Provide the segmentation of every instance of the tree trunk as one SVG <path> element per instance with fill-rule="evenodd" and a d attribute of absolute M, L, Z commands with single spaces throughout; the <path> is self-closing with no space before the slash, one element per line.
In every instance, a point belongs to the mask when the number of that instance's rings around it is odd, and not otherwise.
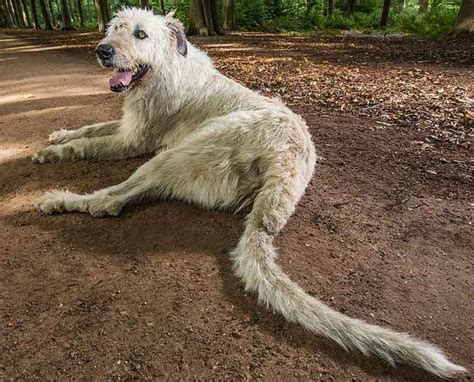
<path fill-rule="evenodd" d="M 164 0 L 160 0 L 160 4 L 161 10 L 163 15 L 166 15 L 166 12 Z"/>
<path fill-rule="evenodd" d="M 31 4 L 32 15 L 34 27 L 35 29 L 39 29 L 41 28 L 41 24 L 40 24 L 37 11 L 36 0 L 30 0 Z"/>
<path fill-rule="evenodd" d="M 470 34 L 470 35 L 474 34 L 474 0 L 463 0 L 459 12 L 457 21 L 453 30 L 453 34 L 457 35 L 466 34 Z"/>
<path fill-rule="evenodd" d="M 2 27 L 11 28 L 13 25 L 12 16 L 9 9 L 9 5 L 8 5 L 6 0 L 3 0 L 0 4 L 0 15 L 2 16 L 1 25 Z"/>
<path fill-rule="evenodd" d="M 97 27 L 99 30 L 99 32 L 105 32 L 105 26 L 104 17 L 102 14 L 102 9 L 101 0 L 95 0 L 94 5 L 95 3 L 95 12 L 97 19 Z"/>
<path fill-rule="evenodd" d="M 211 35 L 216 35 L 217 33 L 215 30 L 213 22 L 213 17 L 212 12 L 211 1 L 209 0 L 201 0 L 203 12 L 204 21 L 206 25 L 207 25 Z"/>
<path fill-rule="evenodd" d="M 17 24 L 19 28 L 25 28 L 25 23 L 22 14 L 19 0 L 12 0 L 13 7 L 16 20 Z"/>
<path fill-rule="evenodd" d="M 422 14 L 427 13 L 428 9 L 428 4 L 429 6 L 428 0 L 419 0 L 419 11 L 418 9 L 419 14 Z"/>
<path fill-rule="evenodd" d="M 327 16 L 332 16 L 334 12 L 334 10 L 335 0 L 328 0 L 327 7 Z"/>
<path fill-rule="evenodd" d="M 77 9 L 79 17 L 80 28 L 84 28 L 84 22 L 83 13 L 82 0 L 76 0 Z"/>
<path fill-rule="evenodd" d="M 187 31 L 188 35 L 195 35 L 206 36 L 220 34 L 224 34 L 224 32 L 218 21 L 217 12 L 217 5 L 215 0 L 190 0 L 189 13 L 189 25 Z"/>
<path fill-rule="evenodd" d="M 209 36 L 210 32 L 204 21 L 204 19 L 201 0 L 190 0 L 189 7 L 189 25 L 187 29 L 187 34 L 192 35 Z"/>
<path fill-rule="evenodd" d="M 30 28 L 32 27 L 31 20 L 28 11 L 26 0 L 21 0 L 20 3 L 21 3 L 22 13 L 23 19 L 27 27 Z"/>
<path fill-rule="evenodd" d="M 95 0 L 96 16 L 97 20 L 97 24 L 99 32 L 105 32 L 105 24 L 102 12 L 101 0 Z"/>
<path fill-rule="evenodd" d="M 352 15 L 355 13 L 356 4 L 356 0 L 349 0 L 349 14 Z"/>
<path fill-rule="evenodd" d="M 234 12 L 235 4 L 235 0 L 224 0 L 223 3 L 223 28 L 226 30 L 234 30 L 235 28 L 235 16 Z"/>
<path fill-rule="evenodd" d="M 217 0 L 210 0 L 210 4 L 212 21 L 215 30 L 217 34 L 222 35 L 226 34 L 222 26 L 219 22 L 217 7 Z"/>
<path fill-rule="evenodd" d="M 391 3 L 391 0 L 384 0 L 382 13 L 381 16 L 380 25 L 383 29 L 384 28 L 387 26 L 389 15 Z"/>
<path fill-rule="evenodd" d="M 14 4 L 14 0 L 7 0 L 7 3 L 11 12 L 15 28 L 20 28 L 19 19 L 18 21 L 18 16 L 16 13 Z"/>
<path fill-rule="evenodd" d="M 3 2 L 1 3 L 0 4 L 0 28 L 8 28 L 11 26 L 7 17 L 7 12 L 5 8 L 5 4 Z"/>
<path fill-rule="evenodd" d="M 20 28 L 20 23 L 17 12 L 16 13 L 15 2 L 14 0 L 7 0 L 7 2 L 11 11 L 12 17 L 13 17 L 14 25 L 16 28 Z"/>
<path fill-rule="evenodd" d="M 54 29 L 51 23 L 51 19 L 47 10 L 45 0 L 39 0 L 39 2 L 45 25 L 45 29 L 50 30 Z"/>
<path fill-rule="evenodd" d="M 107 24 L 110 19 L 110 12 L 108 4 L 106 0 L 95 0 L 95 4 L 97 21 L 98 28 L 100 32 L 105 32 L 105 29 Z"/>
<path fill-rule="evenodd" d="M 402 10 L 405 9 L 406 5 L 406 0 L 400 0 L 400 7 Z"/>
<path fill-rule="evenodd" d="M 19 26 L 17 26 L 14 14 L 14 10 L 13 9 L 10 0 L 4 0 L 4 5 L 5 11 L 11 27 L 17 28 Z"/>
<path fill-rule="evenodd" d="M 51 21 L 54 26 L 55 23 L 55 18 L 53 5 L 52 0 L 48 0 L 49 9 L 51 17 Z"/>
<path fill-rule="evenodd" d="M 110 4 L 108 0 L 102 0 L 103 10 L 104 14 L 104 18 L 106 25 L 111 19 L 111 15 Z"/>
<path fill-rule="evenodd" d="M 10 27 L 9 22 L 7 18 L 7 11 L 6 13 L 4 2 L 0 3 L 0 28 L 8 28 Z"/>
<path fill-rule="evenodd" d="M 144 9 L 150 9 L 149 2 L 149 0 L 140 0 L 140 7 Z"/>
<path fill-rule="evenodd" d="M 54 16 L 52 14 L 52 18 L 53 24 L 57 24 L 56 25 L 60 24 L 61 20 L 60 22 L 61 17 L 60 10 L 60 6 L 59 1 L 61 0 L 50 0 L 54 3 L 55 7 L 52 8 L 58 10 Z"/>
<path fill-rule="evenodd" d="M 91 6 L 95 6 L 93 0 L 86 0 L 86 9 L 90 9 Z M 89 23 L 90 21 L 91 23 L 94 19 L 93 18 L 92 12 L 87 12 L 88 16 Z"/>
<path fill-rule="evenodd" d="M 74 28 L 72 21 L 70 12 L 67 0 L 60 0 L 60 7 L 61 13 L 62 25 L 61 30 L 73 30 Z"/>
<path fill-rule="evenodd" d="M 24 23 L 23 18 L 21 15 L 21 11 L 18 4 L 19 4 L 19 0 L 12 0 L 13 9 L 13 13 L 15 16 L 16 23 L 18 26 L 18 28 L 24 28 L 25 26 L 25 21 Z"/>

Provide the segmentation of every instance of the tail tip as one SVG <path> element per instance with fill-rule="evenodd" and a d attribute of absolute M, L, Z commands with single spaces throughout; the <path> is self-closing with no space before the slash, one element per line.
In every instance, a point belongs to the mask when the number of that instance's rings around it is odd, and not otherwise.
<path fill-rule="evenodd" d="M 453 363 L 446 359 L 445 361 L 437 365 L 436 369 L 432 372 L 442 378 L 448 379 L 461 377 L 468 375 L 468 370 L 462 366 Z"/>

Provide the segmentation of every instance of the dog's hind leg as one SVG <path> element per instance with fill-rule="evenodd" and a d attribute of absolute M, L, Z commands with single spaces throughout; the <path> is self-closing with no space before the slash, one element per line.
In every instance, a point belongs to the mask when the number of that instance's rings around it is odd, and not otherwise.
<path fill-rule="evenodd" d="M 63 144 L 68 142 L 74 139 L 83 138 L 89 138 L 110 135 L 114 134 L 118 129 L 120 125 L 119 119 L 114 121 L 104 122 L 91 125 L 85 126 L 76 130 L 69 130 L 63 129 L 55 131 L 49 135 L 48 140 L 54 144 Z"/>

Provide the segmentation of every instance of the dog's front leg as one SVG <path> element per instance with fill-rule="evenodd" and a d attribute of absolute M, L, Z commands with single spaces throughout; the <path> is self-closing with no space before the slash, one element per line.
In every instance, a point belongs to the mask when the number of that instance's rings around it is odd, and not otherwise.
<path fill-rule="evenodd" d="M 121 159 L 139 156 L 145 153 L 145 148 L 138 145 L 131 145 L 119 134 L 109 136 L 90 138 L 81 138 L 73 140 L 65 144 L 55 145 L 49 146 L 32 156 L 33 163 L 42 163 L 64 161 L 70 161 L 88 159 L 100 160 L 111 159 Z"/>
<path fill-rule="evenodd" d="M 85 126 L 76 130 L 69 130 L 63 129 L 55 131 L 48 137 L 49 141 L 55 144 L 63 144 L 68 142 L 74 139 L 84 138 L 88 138 L 111 135 L 116 133 L 120 125 L 120 120 L 114 120 L 116 121 L 111 121 Z"/>

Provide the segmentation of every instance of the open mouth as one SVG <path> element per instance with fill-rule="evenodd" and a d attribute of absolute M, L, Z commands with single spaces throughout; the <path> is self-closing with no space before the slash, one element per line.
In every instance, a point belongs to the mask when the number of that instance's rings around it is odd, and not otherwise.
<path fill-rule="evenodd" d="M 111 91 L 116 92 L 122 92 L 130 88 L 134 84 L 140 80 L 146 74 L 149 69 L 149 65 L 140 65 L 137 69 L 133 70 L 129 69 L 116 69 L 113 73 L 112 77 L 109 81 Z"/>

